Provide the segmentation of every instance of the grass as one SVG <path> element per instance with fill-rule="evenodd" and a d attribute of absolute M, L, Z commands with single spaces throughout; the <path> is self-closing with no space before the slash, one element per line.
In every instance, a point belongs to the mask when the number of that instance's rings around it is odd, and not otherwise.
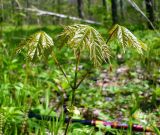
<path fill-rule="evenodd" d="M 47 31 L 53 38 L 63 29 L 58 26 L 39 27 L 35 26 L 25 26 L 22 28 L 14 28 L 13 26 L 4 27 L 2 40 L 0 40 L 0 70 L 1 74 L 0 79 L 0 103 L 1 107 L 0 109 L 2 121 L 0 125 L 4 134 L 23 134 L 28 132 L 36 134 L 43 134 L 47 132 L 52 132 L 62 134 L 65 126 L 61 122 L 53 121 L 55 122 L 39 121 L 35 119 L 27 119 L 28 110 L 31 109 L 41 114 L 59 116 L 62 111 L 63 102 L 67 96 L 70 98 L 70 90 L 68 85 L 63 76 L 55 66 L 50 57 L 48 62 L 42 61 L 41 63 L 33 64 L 28 63 L 23 54 L 19 55 L 15 55 L 15 50 L 20 41 L 35 32 L 41 30 Z M 123 61 L 120 65 L 116 60 L 112 60 L 112 71 L 109 70 L 110 66 L 105 64 L 102 67 L 100 71 L 91 68 L 92 73 L 83 84 L 79 87 L 79 91 L 77 93 L 75 105 L 81 113 L 80 115 L 74 113 L 73 117 L 82 119 L 85 118 L 92 119 L 90 118 L 104 119 L 112 121 L 117 120 L 122 122 L 126 122 L 130 121 L 138 124 L 154 126 L 159 124 L 160 111 L 159 100 L 160 96 L 158 91 L 159 87 L 158 80 L 159 74 L 159 68 L 158 61 L 160 57 L 158 53 L 153 48 L 150 52 L 144 55 L 145 57 L 138 56 L 133 52 L 128 52 L 123 57 Z M 128 134 L 125 131 L 113 130 L 109 128 L 101 127 L 96 129 L 92 127 L 86 126 L 77 123 L 70 125 L 68 134 L 101 134 L 107 131 L 117 134 Z M 154 31 L 143 31 L 134 31 L 135 35 L 151 47 L 156 45 L 160 42 Z M 72 61 L 73 57 L 70 56 L 68 50 L 64 49 L 61 54 L 57 49 L 58 57 L 66 71 L 70 76 L 74 76 L 73 71 L 74 65 L 67 67 L 68 62 Z M 128 66 L 129 70 L 123 73 L 117 75 L 117 68 L 124 66 Z M 120 53 L 116 45 L 112 43 L 113 53 L 114 54 Z M 105 28 L 99 28 L 99 30 L 103 36 L 107 35 Z M 146 63 L 144 61 L 150 61 L 154 64 Z M 98 111 L 98 116 L 93 113 Z M 66 57 L 70 59 L 66 63 Z M 152 76 L 148 76 L 151 71 Z M 160 132 L 156 129 L 157 134 Z M 81 71 L 83 72 L 83 66 L 82 67 Z M 141 79 L 140 75 L 144 76 Z"/>

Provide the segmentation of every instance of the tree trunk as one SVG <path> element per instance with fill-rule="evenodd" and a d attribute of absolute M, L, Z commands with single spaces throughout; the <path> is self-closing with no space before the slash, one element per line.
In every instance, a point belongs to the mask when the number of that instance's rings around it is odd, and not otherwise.
<path fill-rule="evenodd" d="M 106 11 L 107 9 L 107 5 L 106 0 L 102 0 L 103 7 Z"/>
<path fill-rule="evenodd" d="M 123 9 L 124 11 L 123 4 L 123 0 L 120 0 L 120 7 L 121 19 L 124 20 L 124 14 Z"/>
<path fill-rule="evenodd" d="M 88 5 L 87 3 L 88 7 L 87 5 L 88 9 L 88 14 L 90 12 L 91 2 L 91 0 L 88 0 Z"/>
<path fill-rule="evenodd" d="M 115 24 L 118 22 L 118 18 L 117 9 L 117 0 L 111 0 L 112 10 L 112 23 Z"/>
<path fill-rule="evenodd" d="M 82 10 L 82 0 L 77 0 L 77 7 L 78 15 L 80 18 L 84 18 L 84 16 Z"/>
<path fill-rule="evenodd" d="M 0 0 L 0 40 L 3 36 L 3 20 L 4 22 L 3 18 L 4 20 L 3 15 L 3 9 L 4 11 L 3 6 L 3 0 Z"/>
<path fill-rule="evenodd" d="M 88 12 L 88 18 L 91 19 L 92 18 L 91 5 L 91 0 L 88 0 L 87 6 Z"/>
<path fill-rule="evenodd" d="M 14 14 L 15 10 L 15 1 L 13 0 L 11 2 L 12 9 L 11 13 L 12 12 L 11 14 Z"/>
<path fill-rule="evenodd" d="M 154 0 L 145 0 L 146 6 L 146 10 L 149 20 L 154 24 L 155 19 L 154 16 L 154 9 L 153 4 Z M 148 22 L 148 27 L 149 29 L 153 29 L 152 25 L 149 23 Z"/>
<path fill-rule="evenodd" d="M 60 14 L 61 12 L 61 0 L 57 0 L 56 6 L 57 8 L 56 7 L 56 12 Z M 56 22 L 59 23 L 60 23 L 60 18 L 56 18 Z M 55 20 L 55 19 L 54 18 L 54 20 Z"/>
<path fill-rule="evenodd" d="M 28 12 L 26 12 L 26 23 L 28 24 L 32 23 L 31 22 L 30 16 Z M 26 8 L 29 8 L 30 5 L 28 4 L 30 4 L 29 1 L 30 0 L 26 0 L 26 1 L 25 5 L 26 3 Z"/>
<path fill-rule="evenodd" d="M 26 0 L 26 7 L 29 8 L 29 0 Z"/>
<path fill-rule="evenodd" d="M 61 0 L 57 0 L 57 13 L 61 13 Z"/>

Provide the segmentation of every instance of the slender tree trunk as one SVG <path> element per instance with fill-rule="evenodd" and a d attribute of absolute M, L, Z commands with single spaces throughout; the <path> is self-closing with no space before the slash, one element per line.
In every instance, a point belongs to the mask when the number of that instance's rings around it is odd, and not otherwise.
<path fill-rule="evenodd" d="M 90 13 L 91 1 L 92 0 L 88 0 L 88 5 L 87 3 L 88 7 L 87 5 L 88 9 L 88 13 Z"/>
<path fill-rule="evenodd" d="M 77 7 L 78 15 L 80 18 L 84 18 L 84 16 L 82 10 L 82 0 L 77 0 Z"/>
<path fill-rule="evenodd" d="M 102 0 L 103 7 L 106 11 L 107 9 L 107 4 L 106 0 Z"/>
<path fill-rule="evenodd" d="M 43 22 L 43 18 L 44 17 L 41 16 L 37 17 L 37 24 L 40 26 L 42 26 Z M 41 1 L 39 0 L 37 0 L 37 7 L 40 8 L 41 8 Z"/>
<path fill-rule="evenodd" d="M 31 22 L 30 17 L 28 12 L 26 12 L 26 23 L 29 24 Z M 30 4 L 29 6 L 29 0 L 26 0 L 26 8 L 29 8 Z"/>
<path fill-rule="evenodd" d="M 61 4 L 61 0 L 57 0 L 56 6 L 57 8 L 56 7 L 56 12 L 60 14 L 61 12 L 61 6 L 60 8 Z M 56 18 L 56 20 L 59 24 L 60 22 L 60 18 Z"/>
<path fill-rule="evenodd" d="M 124 11 L 123 4 L 123 0 L 120 0 L 120 7 L 121 19 L 124 20 L 124 14 L 123 9 Z"/>
<path fill-rule="evenodd" d="M 57 0 L 57 12 L 60 13 L 61 13 L 61 6 L 60 8 L 61 4 L 61 0 Z"/>
<path fill-rule="evenodd" d="M 29 0 L 26 0 L 26 7 L 29 8 Z"/>
<path fill-rule="evenodd" d="M 87 6 L 88 10 L 88 17 L 90 20 L 92 16 L 91 7 L 91 0 L 88 0 Z"/>
<path fill-rule="evenodd" d="M 111 0 L 112 12 L 112 18 L 113 24 L 116 24 L 118 21 L 117 6 L 117 0 Z"/>
<path fill-rule="evenodd" d="M 145 0 L 146 6 L 146 10 L 149 20 L 154 24 L 155 19 L 154 16 L 154 7 L 153 6 L 154 0 Z M 153 29 L 153 28 L 150 23 L 148 23 L 148 27 L 149 29 Z"/>
<path fill-rule="evenodd" d="M 103 12 L 103 25 L 106 26 L 109 24 L 106 22 L 108 22 L 107 19 L 107 1 L 106 0 L 102 0 Z"/>
<path fill-rule="evenodd" d="M 11 1 L 12 11 L 11 11 L 13 15 L 15 11 L 15 1 L 13 0 Z"/>
<path fill-rule="evenodd" d="M 2 38 L 3 34 L 3 23 L 4 19 L 3 14 L 3 0 L 0 0 L 0 40 Z"/>

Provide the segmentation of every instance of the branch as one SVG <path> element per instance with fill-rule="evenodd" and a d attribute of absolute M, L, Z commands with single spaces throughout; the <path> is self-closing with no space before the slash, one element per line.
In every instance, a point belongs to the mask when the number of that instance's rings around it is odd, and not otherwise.
<path fill-rule="evenodd" d="M 39 16 L 47 15 L 59 17 L 58 18 L 68 19 L 76 21 L 79 21 L 91 24 L 102 25 L 102 23 L 90 20 L 87 20 L 76 17 L 70 16 L 63 14 L 56 13 L 54 12 L 46 11 L 35 8 L 18 8 L 19 10 L 23 10 L 27 11 L 34 12 Z"/>
<path fill-rule="evenodd" d="M 134 1 L 135 0 L 128 0 L 128 1 L 134 9 L 138 11 L 140 14 L 141 12 L 141 14 L 150 24 L 153 28 L 155 30 L 156 29 L 153 24 L 145 14 Z"/>

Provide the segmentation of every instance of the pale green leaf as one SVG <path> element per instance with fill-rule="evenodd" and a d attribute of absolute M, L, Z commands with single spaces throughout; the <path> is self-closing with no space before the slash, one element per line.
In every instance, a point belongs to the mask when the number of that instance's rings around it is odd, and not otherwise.
<path fill-rule="evenodd" d="M 110 39 L 116 38 L 122 45 L 124 52 L 125 50 L 125 48 L 129 46 L 130 48 L 130 46 L 135 48 L 138 52 L 138 53 L 143 54 L 143 50 L 146 50 L 147 48 L 147 46 L 141 41 L 136 38 L 138 37 L 136 37 L 126 28 L 117 24 L 110 30 L 109 35 L 110 33 Z"/>
<path fill-rule="evenodd" d="M 106 44 L 106 43 L 103 38 L 100 34 L 100 33 L 96 31 L 93 27 L 86 25 L 80 24 L 76 24 L 74 25 L 65 27 L 63 32 L 59 37 L 62 42 L 63 40 L 63 44 L 65 43 L 71 47 L 75 52 L 80 51 L 80 52 L 85 51 L 87 50 L 89 53 L 89 57 L 92 62 L 93 60 L 93 62 L 95 66 L 100 66 L 104 60 L 105 62 L 107 58 L 109 60 L 110 52 Z"/>
<path fill-rule="evenodd" d="M 27 39 L 22 42 L 20 46 L 17 50 L 17 52 L 19 52 L 23 49 L 26 49 L 28 58 L 32 61 L 40 60 L 43 59 L 47 59 L 52 50 L 52 46 L 54 45 L 52 38 L 47 34 L 45 32 L 41 31 L 42 32 L 38 32 L 32 35 Z"/>

